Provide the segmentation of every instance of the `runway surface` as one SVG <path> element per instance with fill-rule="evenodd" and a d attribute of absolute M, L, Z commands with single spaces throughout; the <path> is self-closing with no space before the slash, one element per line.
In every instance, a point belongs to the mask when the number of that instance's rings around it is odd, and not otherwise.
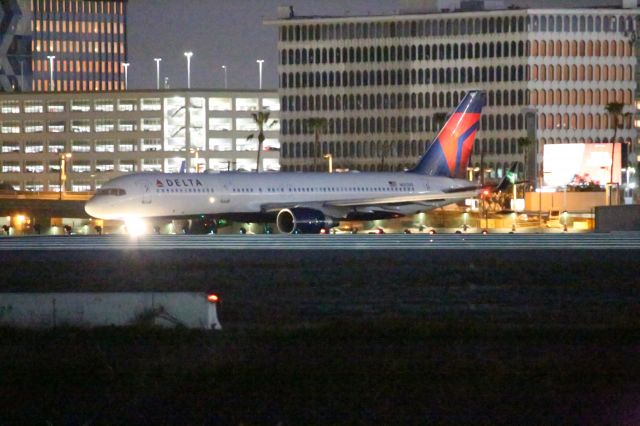
<path fill-rule="evenodd" d="M 0 239 L 0 251 L 59 250 L 253 250 L 467 250 L 603 250 L 640 250 L 640 233 L 592 233 L 570 234 L 556 233 L 554 234 L 426 234 L 393 234 L 373 235 L 367 234 L 309 235 L 148 235 L 135 237 L 124 235 L 92 236 L 46 236 L 6 237 Z"/>

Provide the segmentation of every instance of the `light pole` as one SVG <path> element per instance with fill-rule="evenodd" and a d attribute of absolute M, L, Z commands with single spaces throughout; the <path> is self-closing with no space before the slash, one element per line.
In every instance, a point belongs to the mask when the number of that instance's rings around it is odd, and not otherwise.
<path fill-rule="evenodd" d="M 21 59 L 20 61 L 21 73 L 21 77 L 20 82 L 21 80 L 20 87 L 20 91 L 23 92 L 24 92 L 24 59 Z"/>
<path fill-rule="evenodd" d="M 194 154 L 195 154 L 195 173 L 199 173 L 199 149 L 197 148 L 190 148 L 190 152 Z"/>
<path fill-rule="evenodd" d="M 125 81 L 125 90 L 129 89 L 128 88 L 128 68 L 130 65 L 131 64 L 127 62 L 123 62 L 122 65 L 124 69 Z"/>
<path fill-rule="evenodd" d="M 265 60 L 259 59 L 255 61 L 258 63 L 259 67 L 259 88 L 261 91 L 262 87 L 262 68 L 264 61 Z"/>
<path fill-rule="evenodd" d="M 53 85 L 54 79 L 54 69 L 53 71 L 54 59 L 57 57 L 54 55 L 48 55 L 47 57 L 49 61 L 50 75 L 50 86 L 49 91 L 54 91 Z"/>
<path fill-rule="evenodd" d="M 224 73 L 224 88 L 226 89 L 228 88 L 227 81 L 227 67 L 226 65 L 222 65 L 221 68 L 223 69 Z"/>
<path fill-rule="evenodd" d="M 326 154 L 322 157 L 328 160 L 328 172 L 331 173 L 333 172 L 332 161 L 332 155 L 330 154 Z"/>
<path fill-rule="evenodd" d="M 62 196 L 65 188 L 65 183 L 67 178 L 66 171 L 66 161 L 72 157 L 72 153 L 61 153 L 59 157 L 60 159 L 59 182 L 60 186 L 59 191 L 59 199 L 62 200 Z"/>
<path fill-rule="evenodd" d="M 185 52 L 184 53 L 184 54 L 187 59 L 187 89 L 191 89 L 191 65 L 190 67 L 191 60 L 192 55 L 193 57 L 193 52 L 189 51 Z"/>
<path fill-rule="evenodd" d="M 159 90 L 160 88 L 160 63 L 162 59 L 163 58 L 154 58 L 154 60 L 156 63 L 156 89 Z"/>

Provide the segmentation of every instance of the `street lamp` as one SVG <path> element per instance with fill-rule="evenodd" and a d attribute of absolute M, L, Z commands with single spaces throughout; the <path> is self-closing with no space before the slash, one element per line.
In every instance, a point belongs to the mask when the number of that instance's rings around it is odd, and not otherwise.
<path fill-rule="evenodd" d="M 328 160 L 328 172 L 331 173 L 333 172 L 332 161 L 332 155 L 330 154 L 325 154 L 323 157 L 323 158 Z"/>
<path fill-rule="evenodd" d="M 195 173 L 199 173 L 199 149 L 197 148 L 190 148 L 189 151 L 194 154 L 195 154 Z"/>
<path fill-rule="evenodd" d="M 193 56 L 193 52 L 189 51 L 185 52 L 184 53 L 184 54 L 187 59 L 187 89 L 191 89 L 191 66 L 190 68 L 191 57 Z"/>
<path fill-rule="evenodd" d="M 224 88 L 226 89 L 228 88 L 227 81 L 227 67 L 226 65 L 222 65 L 221 68 L 223 69 L 224 73 Z"/>
<path fill-rule="evenodd" d="M 65 183 L 67 178 L 66 171 L 66 162 L 72 157 L 72 153 L 61 153 L 59 157 L 60 161 L 59 180 L 60 187 L 59 188 L 59 199 L 62 200 L 62 196 L 65 188 Z"/>
<path fill-rule="evenodd" d="M 159 90 L 160 88 L 160 63 L 162 59 L 163 58 L 154 58 L 154 60 L 156 63 L 156 89 Z"/>
<path fill-rule="evenodd" d="M 49 61 L 50 75 L 50 90 L 48 91 L 54 91 L 53 85 L 54 79 L 54 72 L 53 68 L 54 60 L 56 57 L 55 55 L 48 55 L 47 57 Z"/>
<path fill-rule="evenodd" d="M 128 68 L 130 65 L 131 64 L 127 62 L 123 62 L 122 65 L 124 69 L 125 81 L 125 90 L 129 89 L 128 88 Z"/>
<path fill-rule="evenodd" d="M 259 88 L 261 91 L 262 87 L 262 68 L 264 61 L 265 60 L 259 59 L 255 61 L 258 63 L 259 67 Z"/>

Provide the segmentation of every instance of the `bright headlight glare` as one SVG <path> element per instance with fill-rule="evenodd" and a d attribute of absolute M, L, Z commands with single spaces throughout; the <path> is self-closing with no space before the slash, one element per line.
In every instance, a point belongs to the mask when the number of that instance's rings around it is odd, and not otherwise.
<path fill-rule="evenodd" d="M 132 236 L 145 235 L 148 231 L 148 227 L 146 223 L 142 219 L 138 218 L 134 218 L 130 217 L 130 218 L 125 219 L 125 226 L 128 234 Z"/>

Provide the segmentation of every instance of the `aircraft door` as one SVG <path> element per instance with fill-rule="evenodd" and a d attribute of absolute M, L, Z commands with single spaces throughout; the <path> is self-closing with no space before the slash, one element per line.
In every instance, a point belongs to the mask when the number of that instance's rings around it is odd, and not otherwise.
<path fill-rule="evenodd" d="M 142 196 L 141 203 L 144 204 L 151 204 L 152 202 L 152 186 L 151 181 L 147 180 L 142 180 L 135 183 L 138 187 Z"/>

